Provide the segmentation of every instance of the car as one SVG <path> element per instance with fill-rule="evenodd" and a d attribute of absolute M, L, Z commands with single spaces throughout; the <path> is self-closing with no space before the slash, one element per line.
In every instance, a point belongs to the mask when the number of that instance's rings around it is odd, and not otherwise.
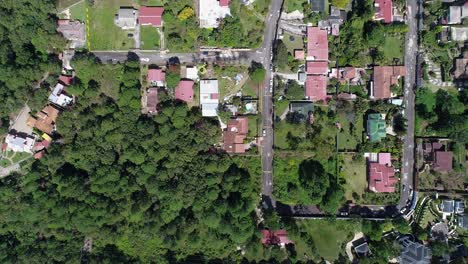
<path fill-rule="evenodd" d="M 269 91 L 271 93 L 273 93 L 273 87 L 271 85 Z"/>
<path fill-rule="evenodd" d="M 262 134 L 264 138 L 266 135 L 266 129 L 263 129 Z"/>
<path fill-rule="evenodd" d="M 140 58 L 140 61 L 143 62 L 149 62 L 149 58 Z"/>

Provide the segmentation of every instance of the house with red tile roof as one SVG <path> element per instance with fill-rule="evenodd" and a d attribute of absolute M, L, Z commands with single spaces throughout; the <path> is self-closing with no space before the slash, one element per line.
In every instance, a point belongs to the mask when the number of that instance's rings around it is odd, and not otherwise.
<path fill-rule="evenodd" d="M 219 0 L 219 6 L 223 7 L 227 7 L 229 6 L 230 0 Z"/>
<path fill-rule="evenodd" d="M 323 30 L 318 27 L 313 27 L 309 26 L 307 29 L 307 60 L 321 60 L 328 61 L 328 44 L 327 31 Z"/>
<path fill-rule="evenodd" d="M 294 52 L 294 58 L 297 60 L 304 60 L 305 56 L 305 51 L 302 49 L 295 49 Z"/>
<path fill-rule="evenodd" d="M 158 87 L 164 87 L 165 85 L 165 72 L 161 69 L 149 69 L 148 72 L 147 80 L 150 85 Z"/>
<path fill-rule="evenodd" d="M 375 0 L 374 3 L 375 11 L 374 20 L 381 21 L 385 23 L 392 23 L 393 21 L 393 5 L 392 0 Z"/>
<path fill-rule="evenodd" d="M 193 92 L 194 81 L 192 80 L 181 80 L 175 90 L 175 98 L 178 100 L 186 102 L 191 102 L 193 101 L 194 91 Z"/>
<path fill-rule="evenodd" d="M 245 148 L 244 139 L 246 138 L 248 131 L 248 117 L 237 117 L 237 118 L 229 120 L 227 127 L 224 131 L 223 134 L 224 150 L 228 153 L 245 153 Z"/>
<path fill-rule="evenodd" d="M 150 114 L 157 113 L 157 106 L 159 102 L 158 99 L 158 88 L 150 88 L 147 90 L 146 97 L 146 108 L 148 113 Z"/>
<path fill-rule="evenodd" d="M 398 85 L 399 78 L 406 75 L 406 68 L 403 66 L 374 66 L 373 81 L 371 88 L 371 93 L 370 98 L 377 99 L 377 100 L 382 99 L 388 99 L 392 97 L 391 92 L 391 85 Z"/>
<path fill-rule="evenodd" d="M 310 100 L 314 102 L 320 101 L 324 101 L 327 99 L 327 95 L 326 91 L 328 78 L 326 76 L 322 75 L 308 75 L 306 80 L 305 89 L 305 96 Z"/>
<path fill-rule="evenodd" d="M 326 61 L 307 61 L 306 66 L 307 74 L 324 75 L 328 74 L 328 62 Z"/>
<path fill-rule="evenodd" d="M 142 25 L 150 25 L 156 27 L 161 27 L 162 25 L 162 15 L 164 11 L 164 7 L 150 7 L 144 6 L 139 9 L 139 23 Z"/>
<path fill-rule="evenodd" d="M 423 146 L 423 151 L 425 162 L 432 166 L 432 170 L 440 172 L 449 172 L 453 170 L 453 152 L 445 150 L 445 145 L 440 142 L 426 142 Z"/>
<path fill-rule="evenodd" d="M 60 81 L 63 85 L 68 86 L 72 84 L 73 80 L 73 76 L 71 76 L 61 75 L 59 78 L 59 83 Z"/>
<path fill-rule="evenodd" d="M 267 245 L 279 245 L 283 247 L 288 244 L 293 244 L 293 242 L 288 238 L 286 230 L 277 230 L 275 231 L 265 229 L 261 231 L 262 235 L 262 239 L 261 240 L 262 244 Z"/>
<path fill-rule="evenodd" d="M 391 153 L 378 153 L 378 162 L 368 162 L 368 178 L 369 190 L 374 192 L 383 193 L 388 193 L 395 192 L 395 188 L 397 188 L 393 185 L 399 181 L 395 176 L 395 172 L 394 168 L 391 163 Z"/>

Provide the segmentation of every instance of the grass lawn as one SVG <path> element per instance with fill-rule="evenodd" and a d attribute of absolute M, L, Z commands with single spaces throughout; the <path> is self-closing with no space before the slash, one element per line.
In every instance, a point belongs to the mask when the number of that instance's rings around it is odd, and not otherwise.
<path fill-rule="evenodd" d="M 293 12 L 293 11 L 297 10 L 301 12 L 303 12 L 303 4 L 309 2 L 306 0 L 286 0 L 284 4 L 286 10 L 285 11 L 289 13 L 289 12 Z"/>
<path fill-rule="evenodd" d="M 114 18 L 118 11 L 120 6 L 130 6 L 134 5 L 134 1 L 130 0 L 95 0 L 95 5 L 91 8 L 89 8 L 90 30 L 90 43 L 92 50 L 126 50 L 134 47 L 134 42 L 133 38 L 130 38 L 126 35 L 130 32 L 121 29 L 114 24 Z"/>
<path fill-rule="evenodd" d="M 146 50 L 150 50 L 159 49 L 160 47 L 160 37 L 159 33 L 155 27 L 149 26 L 141 26 L 140 37 L 141 45 L 141 49 Z"/>
<path fill-rule="evenodd" d="M 11 165 L 11 162 L 9 160 L 5 159 L 1 159 L 0 162 L 0 167 L 7 167 Z"/>
<path fill-rule="evenodd" d="M 31 154 L 24 152 L 16 152 L 12 159 L 13 164 L 14 163 L 16 163 L 31 156 Z"/>
<path fill-rule="evenodd" d="M 70 8 L 70 15 L 72 19 L 80 20 L 81 21 L 86 23 L 86 1 L 82 1 L 82 2 Z"/>
<path fill-rule="evenodd" d="M 276 101 L 275 100 L 274 107 L 274 111 L 276 116 L 281 116 L 286 109 L 288 108 L 289 104 L 289 100 L 288 100 L 282 99 L 284 100 Z"/>
<path fill-rule="evenodd" d="M 392 63 L 394 58 L 396 58 L 400 59 L 400 63 L 404 62 L 403 61 L 403 56 L 404 52 L 403 51 L 404 39 L 397 36 L 388 36 L 385 38 L 385 42 L 383 48 L 383 53 L 385 57 L 386 62 L 388 63 Z"/>
<path fill-rule="evenodd" d="M 340 253 L 345 254 L 344 249 L 346 243 L 350 241 L 355 233 L 361 231 L 361 227 L 358 222 L 353 220 L 345 221 L 319 220 L 303 220 L 301 221 L 297 221 L 298 229 L 306 232 L 306 235 L 311 237 L 316 247 L 317 253 L 326 260 L 332 262 L 336 260 Z M 310 251 L 309 247 L 299 239 L 300 243 L 296 243 L 297 256 L 304 256 L 305 253 Z"/>
<path fill-rule="evenodd" d="M 283 38 L 282 40 L 288 49 L 288 53 L 289 51 L 293 56 L 294 54 L 294 50 L 297 49 L 304 49 L 304 41 L 302 37 L 291 35 L 287 33 L 285 33 Z"/>
<path fill-rule="evenodd" d="M 259 86 L 252 81 L 251 82 L 250 78 L 246 81 L 245 85 L 242 88 L 242 92 L 243 96 L 250 96 L 256 98 L 254 97 L 258 97 L 258 88 Z"/>
<path fill-rule="evenodd" d="M 338 148 L 341 150 L 355 150 L 358 143 L 361 143 L 362 139 L 362 133 L 364 128 L 363 125 L 363 115 L 357 115 L 354 113 L 349 113 L 340 111 L 338 115 L 342 129 L 338 134 Z"/>
<path fill-rule="evenodd" d="M 353 161 L 352 155 L 343 155 L 342 158 L 343 163 L 341 164 L 342 170 L 340 174 L 346 180 L 346 184 L 344 188 L 346 190 L 345 195 L 346 200 L 350 200 L 354 202 L 358 202 L 353 197 L 353 193 L 355 193 L 361 197 L 365 191 L 367 187 L 366 170 L 366 165 L 365 160 L 359 161 Z"/>
<path fill-rule="evenodd" d="M 249 129 L 248 133 L 248 137 L 254 137 L 259 135 L 260 134 L 259 130 L 260 122 L 259 115 L 249 115 L 248 118 L 249 123 L 248 124 L 248 129 Z"/>
<path fill-rule="evenodd" d="M 302 125 L 298 124 L 292 124 L 286 122 L 286 121 L 282 121 L 275 124 L 275 131 L 274 144 L 275 148 L 287 150 L 287 149 L 291 149 L 287 141 L 287 136 L 289 132 L 293 135 L 299 137 L 304 137 L 304 128 Z"/>

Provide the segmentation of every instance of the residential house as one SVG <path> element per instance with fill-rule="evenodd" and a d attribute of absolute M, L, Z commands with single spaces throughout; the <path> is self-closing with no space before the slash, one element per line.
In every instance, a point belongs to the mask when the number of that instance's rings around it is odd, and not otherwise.
<path fill-rule="evenodd" d="M 31 127 L 35 128 L 49 135 L 52 135 L 55 129 L 55 126 L 56 120 L 60 112 L 60 110 L 51 105 L 47 105 L 49 106 L 44 107 L 41 111 L 37 113 L 36 117 L 34 117 L 30 116 L 27 121 L 27 125 Z"/>
<path fill-rule="evenodd" d="M 393 21 L 393 4 L 392 0 L 375 0 L 374 3 L 375 11 L 374 20 L 381 21 L 385 23 L 392 23 Z"/>
<path fill-rule="evenodd" d="M 126 7 L 124 8 L 120 8 L 118 12 L 115 16 L 114 22 L 116 26 L 117 26 L 125 30 L 130 30 L 135 29 L 137 25 L 138 12 L 139 11 L 132 8 L 128 8 Z"/>
<path fill-rule="evenodd" d="M 72 76 L 62 75 L 60 76 L 58 81 L 62 83 L 62 84 L 66 86 L 69 86 L 74 83 L 73 82 L 74 77 Z"/>
<path fill-rule="evenodd" d="M 228 153 L 245 153 L 245 148 L 244 139 L 246 138 L 248 131 L 248 117 L 237 117 L 237 118 L 229 120 L 226 128 L 223 133 L 224 150 Z"/>
<path fill-rule="evenodd" d="M 425 162 L 430 164 L 433 170 L 440 172 L 449 172 L 453 170 L 453 152 L 445 151 L 445 148 L 443 144 L 439 142 L 426 142 L 423 146 L 423 151 Z"/>
<path fill-rule="evenodd" d="M 305 89 L 305 96 L 310 100 L 314 102 L 323 101 L 327 100 L 327 95 L 326 91 L 328 78 L 326 76 L 322 75 L 308 75 L 306 80 Z"/>
<path fill-rule="evenodd" d="M 468 27 L 451 27 L 451 40 L 458 42 L 464 42 L 468 40 Z"/>
<path fill-rule="evenodd" d="M 193 101 L 194 93 L 193 88 L 194 84 L 194 80 L 181 80 L 175 90 L 175 98 L 178 100 L 185 102 L 191 102 Z"/>
<path fill-rule="evenodd" d="M 286 230 L 278 230 L 274 231 L 265 229 L 265 230 L 260 231 L 262 232 L 262 237 L 261 241 L 263 245 L 278 245 L 282 247 L 283 247 L 288 244 L 293 244 L 293 242 L 288 238 Z"/>
<path fill-rule="evenodd" d="M 311 102 L 305 101 L 298 101 L 294 102 L 294 101 L 289 103 L 289 112 L 298 112 L 302 114 L 307 115 L 311 114 L 314 110 L 314 106 Z"/>
<path fill-rule="evenodd" d="M 226 16 L 231 15 L 229 5 L 230 0 L 199 0 L 199 19 L 201 28 L 217 28 L 221 20 L 225 18 Z"/>
<path fill-rule="evenodd" d="M 304 60 L 305 58 L 305 51 L 302 49 L 295 49 L 294 52 L 294 58 L 297 60 Z"/>
<path fill-rule="evenodd" d="M 166 75 L 164 71 L 161 69 L 150 69 L 149 68 L 147 77 L 147 81 L 151 86 L 160 87 L 165 87 L 166 84 L 165 79 Z"/>
<path fill-rule="evenodd" d="M 327 75 L 328 71 L 328 45 L 327 32 L 317 27 L 307 27 L 307 55 L 306 59 L 307 61 L 306 66 L 307 75 L 305 87 L 305 95 L 307 99 L 315 102 L 318 101 L 325 101 L 327 98 L 327 93 L 326 91 L 328 79 Z"/>
<path fill-rule="evenodd" d="M 395 191 L 395 187 L 394 184 L 399 180 L 393 176 L 395 176 L 395 170 L 391 163 L 391 153 L 378 153 L 378 162 L 369 162 L 368 164 L 369 186 L 369 190 L 374 192 L 383 193 L 390 193 Z"/>
<path fill-rule="evenodd" d="M 348 83 L 352 85 L 356 85 L 361 84 L 362 80 L 362 76 L 365 74 L 365 70 L 361 68 L 348 67 L 344 67 L 342 68 L 332 68 L 331 72 L 329 75 L 330 78 L 335 78 L 342 84 Z"/>
<path fill-rule="evenodd" d="M 32 153 L 32 149 L 34 145 L 35 139 L 33 136 L 25 136 L 18 134 L 7 134 L 6 139 L 5 137 L 6 150 L 16 152 L 25 152 Z"/>
<path fill-rule="evenodd" d="M 54 104 L 61 107 L 65 107 L 71 105 L 73 102 L 73 97 L 70 96 L 65 93 L 64 88 L 65 88 L 63 84 L 59 83 L 57 83 L 48 98 L 49 101 Z"/>
<path fill-rule="evenodd" d="M 41 159 L 46 153 L 46 151 L 49 147 L 51 143 L 52 142 L 47 140 L 43 140 L 39 142 L 36 142 L 33 149 L 34 153 L 33 157 L 36 159 Z"/>
<path fill-rule="evenodd" d="M 324 12 L 325 10 L 325 0 L 309 0 L 310 6 L 312 11 L 315 12 Z"/>
<path fill-rule="evenodd" d="M 450 5 L 449 10 L 447 17 L 447 24 L 460 24 L 462 20 L 462 6 L 451 6 Z"/>
<path fill-rule="evenodd" d="M 149 88 L 146 93 L 146 107 L 147 111 L 149 114 L 153 114 L 157 113 L 157 106 L 159 102 L 158 99 L 158 88 Z"/>
<path fill-rule="evenodd" d="M 431 253 L 430 249 L 423 245 L 419 243 L 408 240 L 406 240 L 403 244 L 402 250 L 398 260 L 400 264 L 430 264 L 431 262 Z"/>
<path fill-rule="evenodd" d="M 464 201 L 457 200 L 456 202 L 455 200 L 454 207 L 454 213 L 459 214 L 464 214 L 465 208 L 465 206 Z"/>
<path fill-rule="evenodd" d="M 459 58 L 455 59 L 455 69 L 453 75 L 455 80 L 468 80 L 468 50 L 467 50 L 463 52 L 463 56 L 462 56 Z"/>
<path fill-rule="evenodd" d="M 380 142 L 382 138 L 386 138 L 386 125 L 385 120 L 382 115 L 382 114 L 377 113 L 373 113 L 368 115 L 367 126 L 367 134 L 369 138 L 370 142 Z"/>
<path fill-rule="evenodd" d="M 218 80 L 208 79 L 204 80 L 200 80 L 200 103 L 202 110 L 202 116 L 208 117 L 212 117 L 217 116 L 217 112 L 219 101 L 219 95 Z"/>
<path fill-rule="evenodd" d="M 370 97 L 377 100 L 382 99 L 388 99 L 392 97 L 391 90 L 391 85 L 398 85 L 399 78 L 406 75 L 406 68 L 403 66 L 375 66 L 373 76 L 373 82 L 371 86 L 371 93 Z"/>
<path fill-rule="evenodd" d="M 328 61 L 328 42 L 327 31 L 323 30 L 318 27 L 312 27 L 308 26 L 307 29 L 307 55 L 306 59 L 308 60 Z"/>
<path fill-rule="evenodd" d="M 365 238 L 366 237 L 361 237 L 361 238 L 352 242 L 352 246 L 354 251 L 358 257 L 365 257 L 369 255 L 370 254 L 370 250 L 367 242 Z"/>
<path fill-rule="evenodd" d="M 60 19 L 59 18 L 58 23 L 57 31 L 61 33 L 65 39 L 71 41 L 70 47 L 73 48 L 77 48 L 84 47 L 86 43 L 86 41 L 85 24 L 79 21 L 72 21 L 68 19 Z"/>
<path fill-rule="evenodd" d="M 467 228 L 468 230 L 468 215 L 459 215 L 457 221 L 458 219 L 458 226 L 466 230 Z"/>
<path fill-rule="evenodd" d="M 330 14 L 326 20 L 322 20 L 318 22 L 318 27 L 322 29 L 327 30 L 328 34 L 330 34 L 334 36 L 338 36 L 340 27 L 343 24 L 347 17 L 346 11 L 345 11 L 333 6 L 330 6 Z"/>
<path fill-rule="evenodd" d="M 455 201 L 453 200 L 443 200 L 439 206 L 439 207 L 442 212 L 442 218 L 445 219 L 449 216 L 452 215 L 455 211 Z"/>
<path fill-rule="evenodd" d="M 307 74 L 323 75 L 327 75 L 328 73 L 328 62 L 326 61 L 307 61 L 306 66 Z"/>
<path fill-rule="evenodd" d="M 198 76 L 198 70 L 196 66 L 187 66 L 185 69 L 185 77 L 186 79 L 190 79 L 196 81 L 198 81 L 199 77 Z"/>
<path fill-rule="evenodd" d="M 142 25 L 150 25 L 154 27 L 161 27 L 162 25 L 162 16 L 164 11 L 164 7 L 150 7 L 144 6 L 139 9 L 139 24 Z"/>

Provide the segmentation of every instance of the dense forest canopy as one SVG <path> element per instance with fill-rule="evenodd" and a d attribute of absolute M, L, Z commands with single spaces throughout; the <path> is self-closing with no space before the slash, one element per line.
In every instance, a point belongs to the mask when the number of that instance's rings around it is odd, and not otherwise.
<path fill-rule="evenodd" d="M 8 114 L 20 107 L 26 99 L 31 98 L 33 94 L 33 83 L 41 79 L 46 72 L 56 72 L 60 70 L 56 53 L 60 51 L 66 42 L 56 33 L 56 19 L 54 14 L 52 14 L 55 9 L 55 1 L 51 0 L 20 0 L 10 1 L 2 0 L 0 3 L 0 98 L 2 98 L 2 103 L 0 103 L 0 120 L 6 121 Z M 8 122 L 4 122 L 5 127 Z"/>

